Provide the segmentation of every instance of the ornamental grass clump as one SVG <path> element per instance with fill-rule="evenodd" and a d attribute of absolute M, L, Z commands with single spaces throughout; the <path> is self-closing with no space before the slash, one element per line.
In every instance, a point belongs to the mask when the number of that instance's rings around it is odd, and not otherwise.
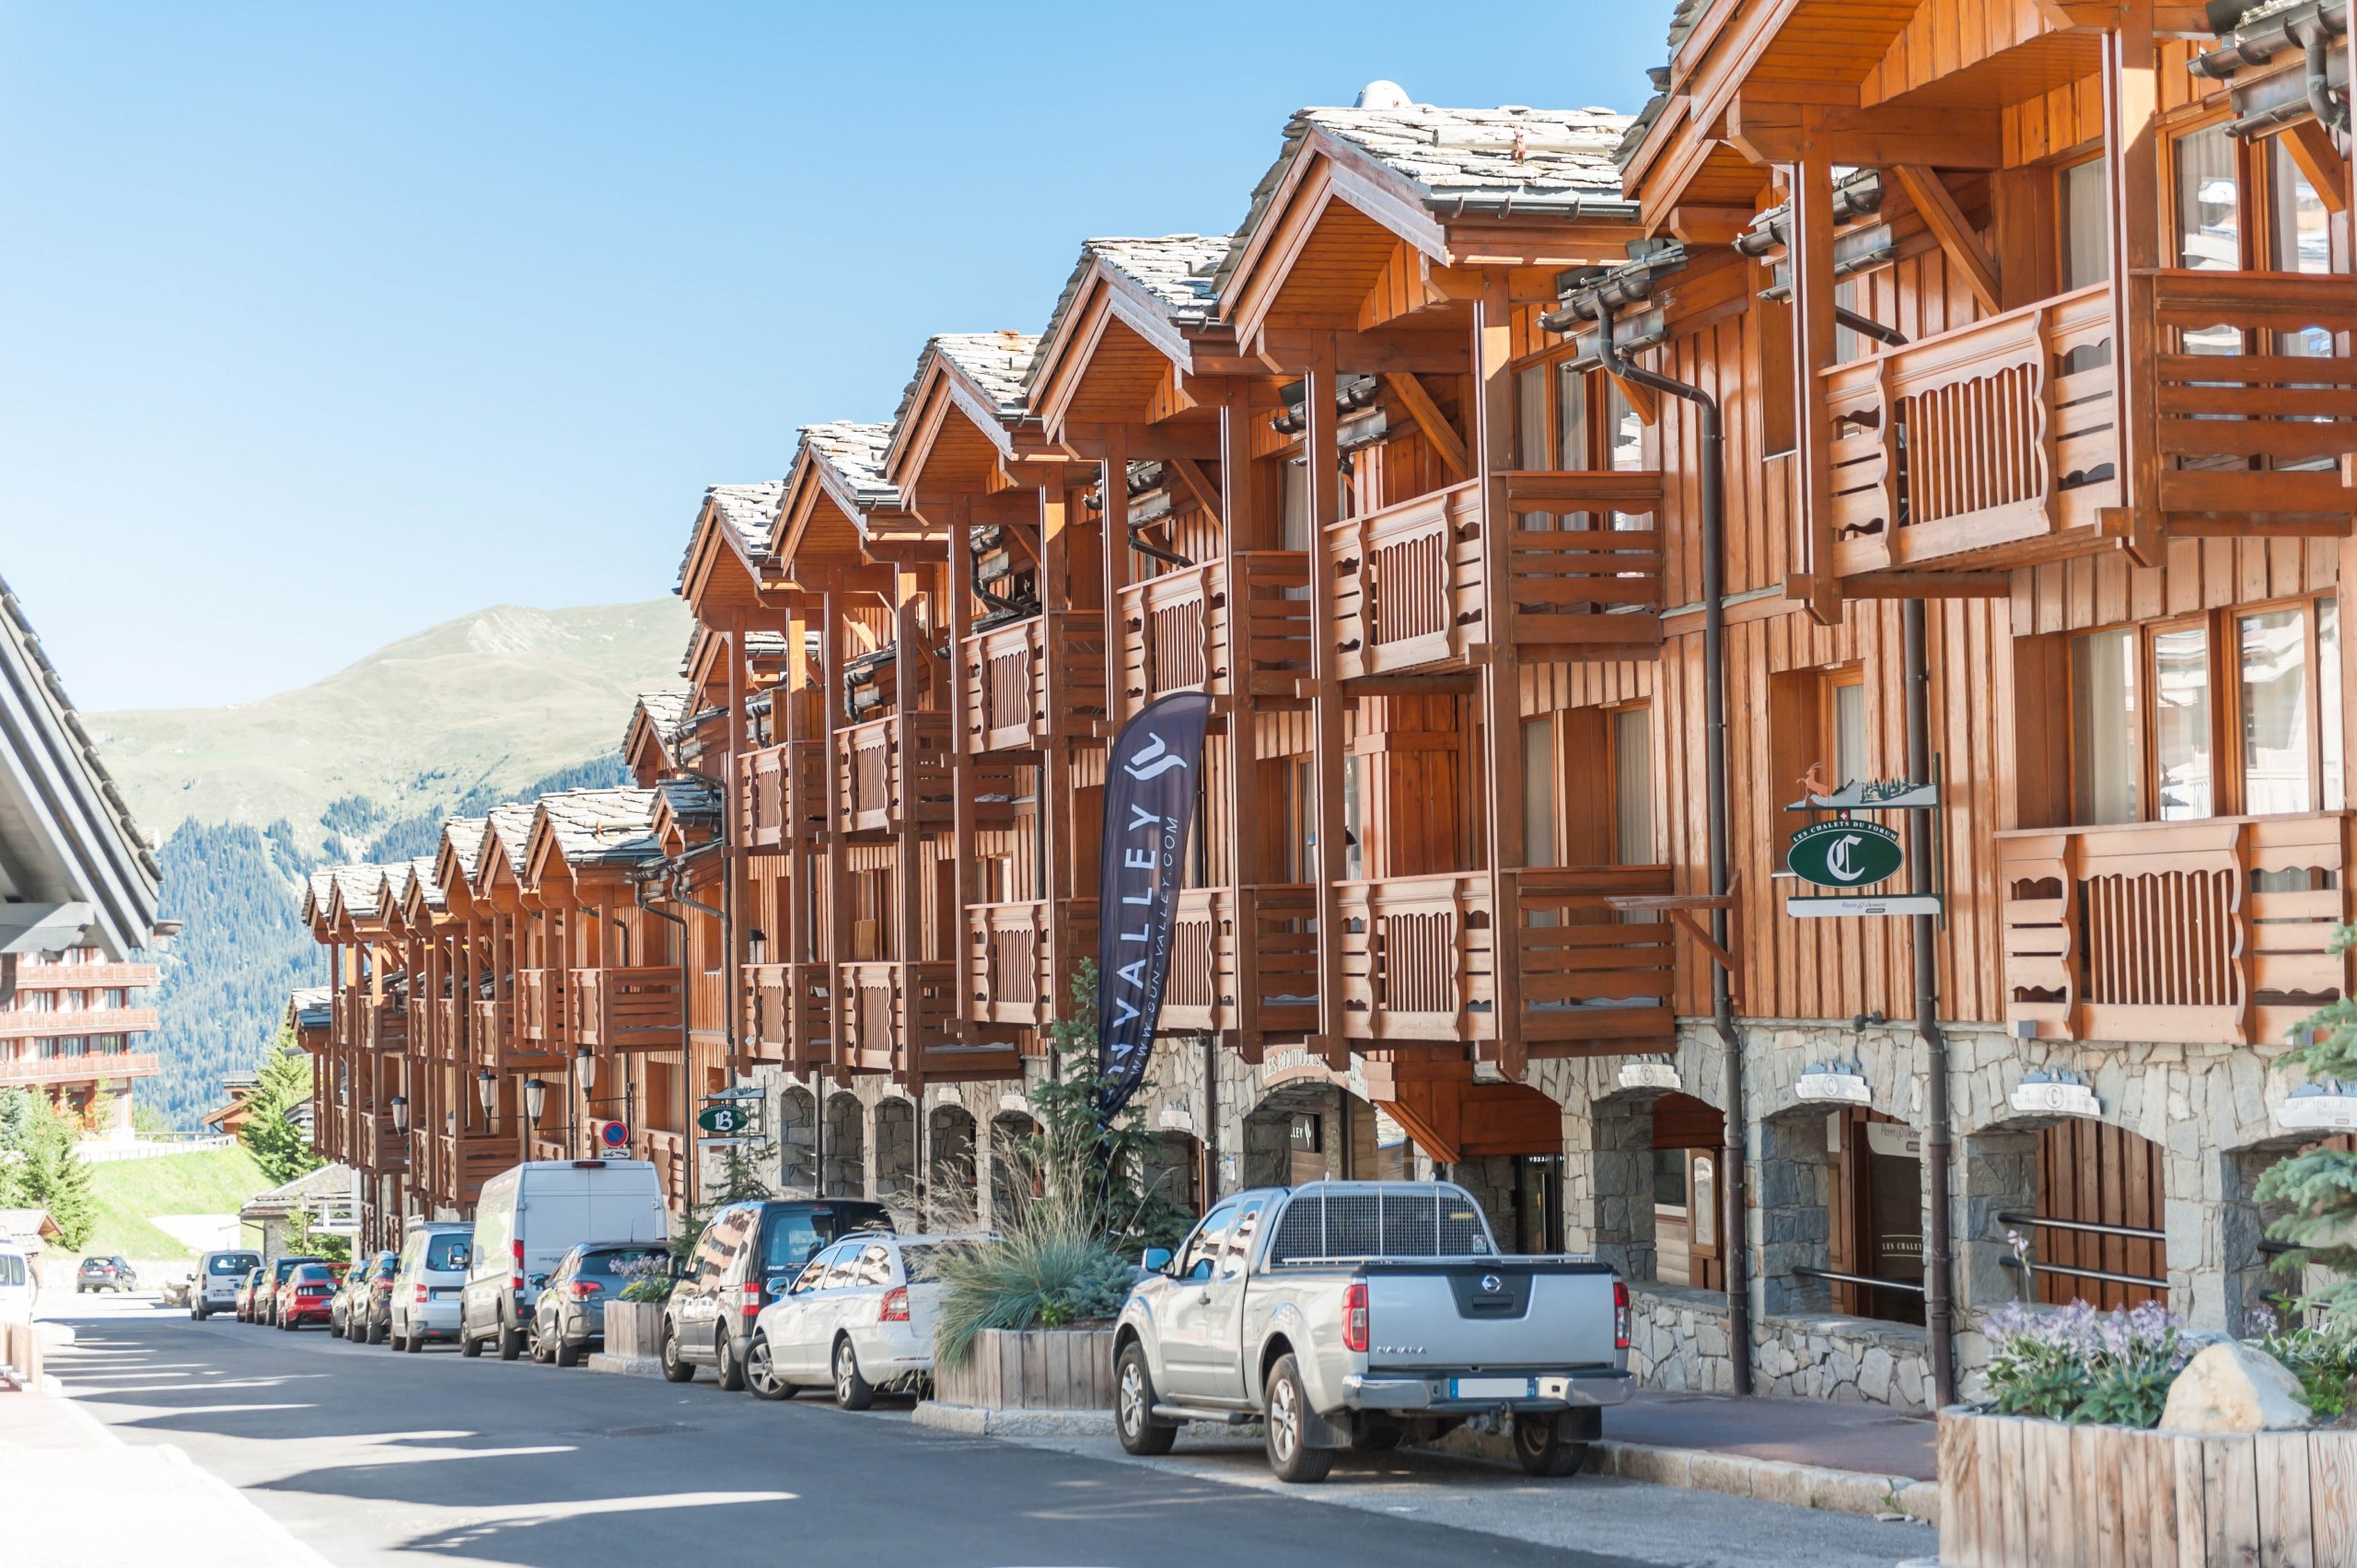
<path fill-rule="evenodd" d="M 2150 1428 L 2158 1423 L 2171 1383 L 2198 1348 L 2187 1340 L 2182 1322 L 2155 1303 L 2102 1313 L 2082 1301 L 2064 1308 L 2037 1311 L 2015 1302 L 1991 1313 L 1984 1329 L 1991 1346 L 1987 1374 L 1995 1409 L 2004 1413 L 2039 1416 L 2073 1423 Z"/>

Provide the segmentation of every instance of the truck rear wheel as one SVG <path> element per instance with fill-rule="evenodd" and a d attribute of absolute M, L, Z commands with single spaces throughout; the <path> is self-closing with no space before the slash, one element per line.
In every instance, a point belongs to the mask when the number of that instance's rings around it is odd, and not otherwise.
<path fill-rule="evenodd" d="M 1323 1481 L 1331 1469 L 1332 1451 L 1309 1446 L 1308 1432 L 1313 1415 L 1294 1354 L 1281 1357 L 1271 1369 L 1266 1387 L 1266 1454 L 1273 1474 L 1287 1483 L 1306 1484 Z"/>
<path fill-rule="evenodd" d="M 1516 1458 L 1527 1474 L 1546 1478 L 1562 1478 L 1576 1474 L 1584 1465 L 1589 1446 L 1581 1435 L 1590 1423 L 1577 1420 L 1578 1411 L 1561 1414 L 1517 1414 L 1514 1423 L 1513 1446 Z"/>
<path fill-rule="evenodd" d="M 1155 1396 L 1141 1343 L 1132 1340 L 1122 1348 L 1116 1369 L 1116 1410 L 1118 1435 L 1124 1451 L 1136 1456 L 1156 1456 L 1170 1453 L 1178 1433 L 1178 1425 L 1158 1421 L 1152 1414 Z"/>

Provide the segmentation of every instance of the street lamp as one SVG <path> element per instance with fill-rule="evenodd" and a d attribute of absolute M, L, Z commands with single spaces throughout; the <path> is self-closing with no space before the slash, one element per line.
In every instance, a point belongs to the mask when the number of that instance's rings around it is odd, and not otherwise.
<path fill-rule="evenodd" d="M 492 1071 L 486 1068 L 478 1073 L 476 1079 L 480 1100 L 485 1114 L 487 1127 L 494 1122 L 498 1079 Z"/>
<path fill-rule="evenodd" d="M 392 1122 L 397 1134 L 405 1134 L 409 1129 L 409 1102 L 405 1096 L 395 1095 L 388 1101 Z"/>
<path fill-rule="evenodd" d="M 575 1072 L 584 1100 L 588 1099 L 594 1092 L 598 1074 L 598 1060 L 590 1048 L 585 1045 L 577 1051 L 575 1059 Z"/>
<path fill-rule="evenodd" d="M 546 1086 L 542 1080 L 536 1076 L 527 1079 L 524 1086 L 525 1094 L 525 1106 L 528 1119 L 536 1128 L 540 1119 L 545 1104 Z"/>

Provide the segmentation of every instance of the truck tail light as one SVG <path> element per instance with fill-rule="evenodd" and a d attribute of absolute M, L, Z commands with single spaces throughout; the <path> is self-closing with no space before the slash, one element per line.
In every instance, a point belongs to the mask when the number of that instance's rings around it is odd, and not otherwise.
<path fill-rule="evenodd" d="M 763 1290 L 761 1284 L 755 1283 L 748 1283 L 740 1287 L 741 1312 L 748 1318 L 757 1315 L 762 1307 Z"/>
<path fill-rule="evenodd" d="M 1364 1353 L 1369 1345 L 1369 1314 L 1367 1287 L 1364 1281 L 1353 1283 L 1347 1288 L 1343 1302 L 1343 1342 L 1345 1350 Z"/>
<path fill-rule="evenodd" d="M 1616 1280 L 1614 1287 L 1614 1319 L 1616 1349 L 1628 1350 L 1631 1344 L 1631 1294 L 1625 1282 Z"/>
<path fill-rule="evenodd" d="M 887 1291 L 880 1303 L 878 1320 L 884 1322 L 908 1322 L 910 1318 L 910 1307 L 908 1292 L 906 1286 L 895 1286 Z"/>
<path fill-rule="evenodd" d="M 511 1288 L 521 1290 L 525 1285 L 524 1251 L 520 1237 L 511 1242 L 512 1253 L 512 1267 Z"/>

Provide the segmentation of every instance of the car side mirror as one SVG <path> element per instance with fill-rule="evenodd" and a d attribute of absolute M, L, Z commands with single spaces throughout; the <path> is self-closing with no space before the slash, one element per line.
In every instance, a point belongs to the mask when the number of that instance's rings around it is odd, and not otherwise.
<path fill-rule="evenodd" d="M 533 1288 L 538 1289 L 545 1286 L 550 1276 L 545 1273 L 529 1276 L 529 1283 Z"/>
<path fill-rule="evenodd" d="M 1213 1273 L 1213 1263 L 1209 1258 L 1197 1260 L 1189 1272 L 1188 1279 L 1197 1281 L 1209 1280 Z"/>
<path fill-rule="evenodd" d="M 1141 1259 L 1141 1267 L 1148 1272 L 1163 1273 L 1167 1272 L 1175 1255 L 1167 1248 L 1149 1248 L 1144 1249 Z"/>
<path fill-rule="evenodd" d="M 684 1279 L 687 1274 L 685 1260 L 677 1257 L 672 1257 L 668 1260 L 667 1267 L 668 1277 L 675 1281 Z"/>

